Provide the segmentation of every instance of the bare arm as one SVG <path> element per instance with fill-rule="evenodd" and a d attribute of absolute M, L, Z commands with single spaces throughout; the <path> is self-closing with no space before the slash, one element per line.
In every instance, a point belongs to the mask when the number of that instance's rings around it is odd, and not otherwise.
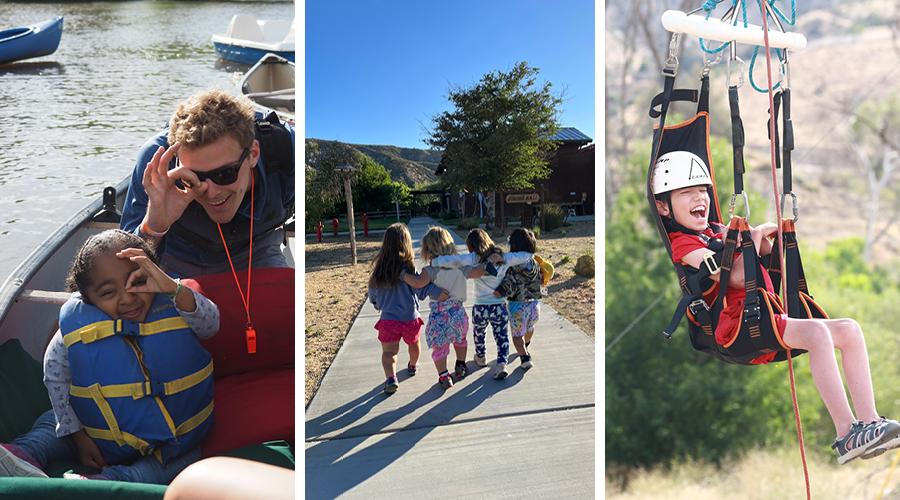
<path fill-rule="evenodd" d="M 404 271 L 401 274 L 401 279 L 410 286 L 414 288 L 422 288 L 428 285 L 431 281 L 431 276 L 427 272 L 423 272 L 419 274 L 411 274 Z"/>
<path fill-rule="evenodd" d="M 776 224 L 771 222 L 766 222 L 751 229 L 751 238 L 754 244 L 757 249 L 758 255 L 762 256 L 770 254 L 773 247 L 772 242 L 770 239 L 773 235 L 777 234 L 778 228 Z"/>
<path fill-rule="evenodd" d="M 460 254 L 440 256 L 432 259 L 431 263 L 433 266 L 449 268 L 458 268 L 469 265 L 475 265 L 477 257 L 472 252 L 467 254 Z"/>

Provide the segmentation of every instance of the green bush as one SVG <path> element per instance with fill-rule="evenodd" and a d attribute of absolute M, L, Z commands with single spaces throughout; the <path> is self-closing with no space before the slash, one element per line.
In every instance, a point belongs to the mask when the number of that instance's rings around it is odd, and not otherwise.
<path fill-rule="evenodd" d="M 457 228 L 463 230 L 470 230 L 479 227 L 481 220 L 478 218 L 464 218 L 459 220 L 457 224 Z"/>
<path fill-rule="evenodd" d="M 544 212 L 544 230 L 550 231 L 565 226 L 566 213 L 559 205 L 548 205 L 543 208 Z"/>

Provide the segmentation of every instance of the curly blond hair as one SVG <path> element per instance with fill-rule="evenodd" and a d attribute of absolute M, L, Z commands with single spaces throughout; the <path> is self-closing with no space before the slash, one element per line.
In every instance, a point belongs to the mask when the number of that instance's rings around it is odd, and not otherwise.
<path fill-rule="evenodd" d="M 453 242 L 453 238 L 447 230 L 441 227 L 430 227 L 422 239 L 421 251 L 423 259 L 429 260 L 439 256 L 452 255 L 456 253 L 455 246 Z"/>
<path fill-rule="evenodd" d="M 250 146 L 255 137 L 255 113 L 252 105 L 247 99 L 235 97 L 221 90 L 214 89 L 198 93 L 181 102 L 171 118 L 168 136 L 169 144 L 180 143 L 183 147 L 192 148 L 208 145 L 227 135 L 231 135 L 244 149 Z"/>

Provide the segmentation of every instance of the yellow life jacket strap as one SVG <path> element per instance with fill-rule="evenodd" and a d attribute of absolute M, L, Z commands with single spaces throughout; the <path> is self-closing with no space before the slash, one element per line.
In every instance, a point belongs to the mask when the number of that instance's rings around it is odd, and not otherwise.
<path fill-rule="evenodd" d="M 141 455 L 146 455 L 151 451 L 149 443 L 127 432 L 120 434 L 121 444 L 119 439 L 116 439 L 116 434 L 109 430 L 93 428 L 85 426 L 84 429 L 87 434 L 92 438 L 113 441 L 120 445 L 125 444 L 140 451 Z"/>
<path fill-rule="evenodd" d="M 65 347 L 70 347 L 78 342 L 89 343 L 112 336 L 122 330 L 122 320 L 104 320 L 86 325 L 63 336 Z M 176 316 L 147 323 L 139 323 L 139 335 L 145 336 L 182 329 L 189 328 L 187 322 L 180 316 Z"/>
<path fill-rule="evenodd" d="M 210 403 L 203 409 L 195 415 L 191 417 L 178 426 L 176 430 L 176 435 L 180 436 L 188 433 L 206 421 L 213 412 L 214 405 L 214 401 L 210 401 Z"/>
<path fill-rule="evenodd" d="M 70 385 L 70 395 L 78 397 L 95 399 L 92 391 L 95 386 L 99 389 L 99 394 L 104 398 L 127 397 L 138 399 L 152 394 L 152 386 L 150 381 L 123 384 L 114 384 L 102 386 L 95 384 L 89 387 Z M 164 390 L 163 395 L 171 395 L 189 389 L 207 379 L 213 372 L 213 363 L 211 360 L 204 368 L 192 374 L 163 384 Z"/>

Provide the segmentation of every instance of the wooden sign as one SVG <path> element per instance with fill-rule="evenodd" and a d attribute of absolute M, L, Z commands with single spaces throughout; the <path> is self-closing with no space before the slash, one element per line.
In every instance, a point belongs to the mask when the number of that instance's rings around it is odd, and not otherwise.
<path fill-rule="evenodd" d="M 535 203 L 540 201 L 540 195 L 537 193 L 521 193 L 519 194 L 507 194 L 505 198 L 506 203 L 512 203 L 510 204 L 521 203 Z"/>

